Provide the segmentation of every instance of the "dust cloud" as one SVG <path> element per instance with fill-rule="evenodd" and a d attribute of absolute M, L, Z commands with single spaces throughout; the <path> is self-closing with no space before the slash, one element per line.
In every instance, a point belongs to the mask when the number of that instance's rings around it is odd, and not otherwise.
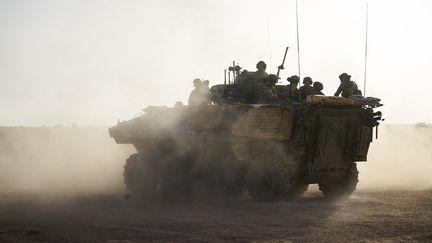
<path fill-rule="evenodd" d="M 72 195 L 87 193 L 109 193 L 123 190 L 122 168 L 124 159 L 133 151 L 132 145 L 117 145 L 108 135 L 107 128 L 91 127 L 80 128 L 72 127 L 28 128 L 16 127 L 14 128 L 0 128 L 0 193 L 31 194 Z"/>
<path fill-rule="evenodd" d="M 432 167 L 432 126 L 398 125 L 383 125 L 379 127 L 379 139 L 374 141 L 371 145 L 368 156 L 368 160 L 366 163 L 358 162 L 358 167 L 360 172 L 359 177 L 360 182 L 358 186 L 359 189 L 427 189 L 432 188 L 432 179 L 431 175 Z"/>
<path fill-rule="evenodd" d="M 121 194 L 125 191 L 122 174 L 125 159 L 136 150 L 130 145 L 118 145 L 108 136 L 107 128 L 101 127 L 66 127 L 36 128 L 16 127 L 14 128 L 0 128 L 0 193 L 33 194 L 70 195 L 100 193 L 117 193 Z M 368 162 L 364 163 L 358 163 L 360 174 L 359 190 L 386 189 L 425 189 L 432 188 L 432 178 L 429 173 L 432 169 L 432 127 L 416 127 L 412 125 L 381 125 L 379 132 L 379 139 L 374 141 L 371 145 Z"/>

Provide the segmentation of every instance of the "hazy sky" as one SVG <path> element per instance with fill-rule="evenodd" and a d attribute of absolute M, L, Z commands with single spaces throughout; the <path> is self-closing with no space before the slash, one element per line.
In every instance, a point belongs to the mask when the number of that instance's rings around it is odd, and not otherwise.
<path fill-rule="evenodd" d="M 192 86 L 192 80 L 197 77 L 209 79 L 212 85 L 223 82 L 223 70 L 235 60 L 244 68 L 253 71 L 257 61 L 262 60 L 268 62 L 269 72 L 276 72 L 286 46 L 290 48 L 282 76 L 285 84 L 286 77 L 297 73 L 296 31 L 295 24 L 295 0 L 161 0 L 155 1 L 74 0 L 0 0 L 0 125 L 48 125 L 76 123 L 80 125 L 114 125 L 118 119 L 130 119 L 147 105 L 173 105 L 176 100 L 186 101 Z M 401 1 L 375 0 L 369 2 L 369 43 L 367 95 L 381 97 L 385 106 L 383 112 L 388 123 L 411 123 L 419 121 L 432 122 L 432 29 L 432 1 L 424 0 Z M 350 73 L 359 86 L 363 88 L 366 0 L 299 0 L 299 16 L 302 77 L 306 75 L 324 83 L 324 93 L 332 95 L 339 84 L 338 75 L 343 72 Z"/>

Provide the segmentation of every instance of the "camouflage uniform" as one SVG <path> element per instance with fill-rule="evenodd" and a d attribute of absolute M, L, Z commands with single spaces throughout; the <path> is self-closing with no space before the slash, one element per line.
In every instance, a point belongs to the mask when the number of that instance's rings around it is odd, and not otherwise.
<path fill-rule="evenodd" d="M 316 81 L 313 83 L 314 95 L 324 95 L 323 91 L 322 93 L 323 88 L 323 84 L 320 82 Z"/>
<path fill-rule="evenodd" d="M 281 96 L 284 98 L 288 99 L 288 101 L 299 101 L 301 97 L 300 95 L 300 91 L 298 90 L 297 86 L 299 82 L 299 77 L 295 75 L 288 78 L 287 79 L 290 84 L 286 86 L 285 86 L 283 94 Z"/>
<path fill-rule="evenodd" d="M 207 101 L 207 97 L 204 95 L 203 94 L 203 85 L 201 80 L 199 79 L 194 79 L 193 83 L 195 88 L 191 93 L 188 100 L 188 105 L 191 106 L 195 106 L 204 105 L 208 103 Z"/>
<path fill-rule="evenodd" d="M 268 75 L 265 71 L 267 66 L 264 61 L 259 61 L 256 66 L 257 70 L 255 73 L 255 77 L 258 78 L 264 78 L 268 76 Z"/>
<path fill-rule="evenodd" d="M 202 84 L 200 89 L 202 97 L 204 100 L 203 102 L 206 104 L 211 104 L 211 101 L 209 87 L 209 82 L 208 80 L 204 80 L 203 82 L 202 80 Z"/>
<path fill-rule="evenodd" d="M 246 95 L 246 102 L 249 103 L 254 103 L 261 102 L 262 90 L 265 85 L 266 77 L 269 75 L 265 72 L 266 66 L 265 62 L 261 61 L 259 61 L 256 66 L 257 70 L 258 71 L 249 73 L 248 72 L 240 74 L 245 78 L 250 75 L 250 80 L 249 78 L 247 82 L 243 82 L 245 81 L 239 79 L 239 83 L 241 84 L 241 88 Z"/>
<path fill-rule="evenodd" d="M 341 82 L 334 96 L 338 96 L 340 95 L 345 98 L 349 98 L 351 95 L 360 93 L 362 92 L 358 90 L 357 84 L 353 81 L 350 80 L 351 76 L 345 73 L 342 73 L 339 77 Z"/>
<path fill-rule="evenodd" d="M 303 83 L 304 85 L 300 87 L 299 92 L 300 90 L 301 99 L 304 100 L 305 100 L 308 95 L 312 95 L 314 94 L 314 90 L 312 86 L 311 86 L 313 82 L 311 78 L 310 77 L 306 77 L 303 79 Z"/>
<path fill-rule="evenodd" d="M 275 83 L 276 83 L 278 78 L 277 77 L 276 75 L 271 74 L 267 76 L 265 85 L 263 86 L 261 90 L 260 99 L 261 103 L 273 103 L 278 102 L 278 98 L 279 98 L 275 87 Z"/>

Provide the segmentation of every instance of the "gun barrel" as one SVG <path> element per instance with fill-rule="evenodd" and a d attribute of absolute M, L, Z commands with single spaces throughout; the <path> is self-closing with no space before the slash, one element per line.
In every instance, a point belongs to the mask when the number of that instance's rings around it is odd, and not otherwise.
<path fill-rule="evenodd" d="M 284 65 L 286 58 L 289 47 L 287 45 L 285 52 L 283 60 L 282 65 Z"/>
<path fill-rule="evenodd" d="M 280 71 L 284 64 L 286 59 L 287 54 L 289 47 L 287 46 L 285 51 L 284 56 L 282 63 L 278 68 L 277 75 L 275 75 L 279 78 Z"/>

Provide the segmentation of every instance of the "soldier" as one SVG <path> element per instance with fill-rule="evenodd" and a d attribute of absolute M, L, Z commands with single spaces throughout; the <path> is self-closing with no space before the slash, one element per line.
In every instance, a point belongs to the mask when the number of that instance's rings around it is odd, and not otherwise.
<path fill-rule="evenodd" d="M 201 105 L 205 103 L 205 99 L 203 98 L 202 85 L 203 87 L 201 79 L 197 78 L 193 80 L 194 89 L 190 94 L 188 101 L 188 105 L 191 106 L 196 106 Z"/>
<path fill-rule="evenodd" d="M 285 91 L 282 95 L 282 97 L 287 98 L 289 99 L 287 100 L 294 100 L 299 101 L 300 99 L 300 92 L 297 87 L 297 86 L 299 82 L 299 77 L 295 75 L 292 76 L 286 79 L 290 84 L 285 87 Z"/>
<path fill-rule="evenodd" d="M 241 86 L 241 88 L 246 95 L 246 99 L 248 103 L 254 103 L 259 102 L 263 87 L 265 86 L 266 78 L 269 75 L 264 71 L 266 70 L 266 66 L 265 62 L 261 61 L 259 61 L 256 65 L 257 69 L 258 70 L 252 74 L 251 78 L 247 78 L 247 81 L 239 79 L 239 83 Z M 246 72 L 245 75 L 249 75 Z"/>
<path fill-rule="evenodd" d="M 341 82 L 339 87 L 334 95 L 335 96 L 339 96 L 340 94 L 345 98 L 349 98 L 351 95 L 356 94 L 361 94 L 361 92 L 362 91 L 358 90 L 357 84 L 353 81 L 350 80 L 351 76 L 346 73 L 342 73 L 339 77 L 339 78 Z"/>
<path fill-rule="evenodd" d="M 312 95 L 314 94 L 314 90 L 312 86 L 313 82 L 311 78 L 310 77 L 306 77 L 303 79 L 303 83 L 304 85 L 300 87 L 299 92 L 300 90 L 301 99 L 304 100 L 305 100 L 308 95 Z"/>
<path fill-rule="evenodd" d="M 210 94 L 209 87 L 209 80 L 205 80 L 201 82 L 203 83 L 202 84 L 200 89 L 202 97 L 204 100 L 203 102 L 208 105 L 209 104 L 211 104 Z"/>
<path fill-rule="evenodd" d="M 203 93 L 206 93 L 206 95 L 209 91 L 209 80 L 206 80 L 202 81 L 202 89 Z"/>
<path fill-rule="evenodd" d="M 245 83 L 248 78 L 250 73 L 246 70 L 244 70 L 239 74 L 240 75 L 236 77 L 235 83 L 242 87 L 242 89 L 245 85 Z"/>
<path fill-rule="evenodd" d="M 256 65 L 257 71 L 255 73 L 256 77 L 260 78 L 264 78 L 268 76 L 269 75 L 265 72 L 266 70 L 267 65 L 266 64 L 264 61 L 259 61 Z"/>
<path fill-rule="evenodd" d="M 323 88 L 323 84 L 321 82 L 315 81 L 313 84 L 314 95 L 324 95 L 323 91 L 322 93 Z"/>
<path fill-rule="evenodd" d="M 275 88 L 275 84 L 276 84 L 278 79 L 276 75 L 272 74 L 271 74 L 266 77 L 266 81 L 264 86 L 261 91 L 261 95 L 260 99 L 262 103 L 274 103 L 278 101 L 278 95 Z"/>

